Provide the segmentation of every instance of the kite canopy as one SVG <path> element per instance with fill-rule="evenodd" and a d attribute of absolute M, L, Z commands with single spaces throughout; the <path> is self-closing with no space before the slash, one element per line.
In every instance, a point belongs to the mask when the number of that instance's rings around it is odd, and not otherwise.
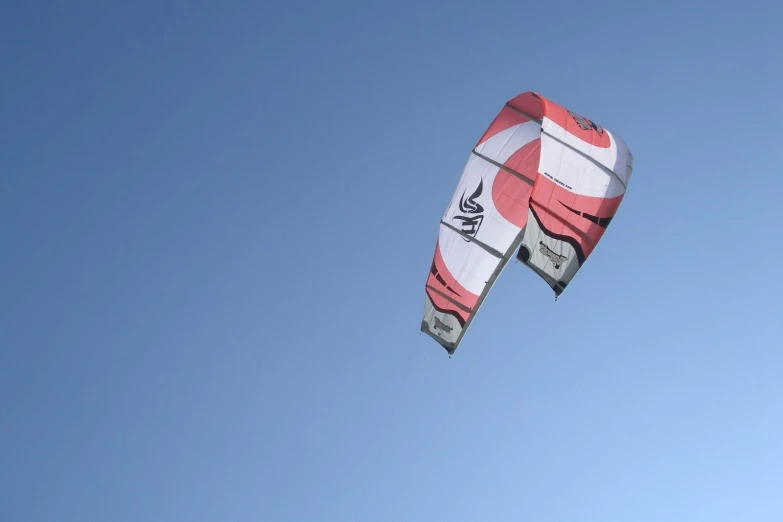
<path fill-rule="evenodd" d="M 547 282 L 557 297 L 561 294 L 593 251 L 616 212 L 625 194 L 632 171 L 632 155 L 621 138 L 588 119 L 564 108 L 533 92 L 525 92 L 506 103 L 472 151 L 447 209 L 440 222 L 438 239 L 425 290 L 425 303 L 421 330 L 436 339 L 449 353 L 453 354 L 486 296 L 507 263 L 514 255 Z"/>

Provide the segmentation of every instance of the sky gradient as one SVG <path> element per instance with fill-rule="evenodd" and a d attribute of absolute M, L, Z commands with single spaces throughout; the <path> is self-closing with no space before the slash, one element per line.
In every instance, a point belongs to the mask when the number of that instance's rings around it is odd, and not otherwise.
<path fill-rule="evenodd" d="M 0 7 L 0 246 L 0 520 L 18 522 L 392 521 L 779 522 L 783 517 L 783 286 L 775 271 L 783 254 L 781 226 L 783 86 L 783 5 L 779 2 L 346 2 L 328 2 L 9 2 Z M 419 329 L 426 281 L 441 216 L 473 146 L 507 99 L 531 89 L 621 135 L 635 156 L 628 194 L 597 249 L 557 303 L 545 283 L 519 263 L 507 266 L 452 359 Z"/>

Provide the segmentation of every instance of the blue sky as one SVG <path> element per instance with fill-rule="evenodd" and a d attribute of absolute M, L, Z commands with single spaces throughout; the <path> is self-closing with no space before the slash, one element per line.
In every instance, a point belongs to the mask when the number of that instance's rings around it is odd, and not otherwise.
<path fill-rule="evenodd" d="M 490 521 L 779 522 L 783 517 L 783 308 L 778 263 L 782 255 L 780 218 L 783 64 L 780 2 L 289 2 L 139 2 L 6 3 L 0 10 L 0 172 L 0 520 L 17 521 Z M 627 197 L 598 248 L 557 303 L 544 282 L 519 264 L 507 267 L 453 358 L 418 330 L 438 222 L 474 143 L 506 100 L 532 89 L 620 134 L 635 154 L 634 174 Z"/>

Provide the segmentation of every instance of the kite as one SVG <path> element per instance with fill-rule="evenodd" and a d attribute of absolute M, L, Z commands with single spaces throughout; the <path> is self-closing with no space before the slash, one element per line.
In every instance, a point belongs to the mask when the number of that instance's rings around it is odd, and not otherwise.
<path fill-rule="evenodd" d="M 593 121 L 530 91 L 509 100 L 489 126 L 472 151 L 448 206 L 440 221 L 433 261 L 426 281 L 424 312 L 420 328 L 453 354 L 490 290 L 510 259 L 514 256 L 537 274 L 560 296 L 596 247 L 624 197 L 632 172 L 633 156 L 621 138 Z"/>

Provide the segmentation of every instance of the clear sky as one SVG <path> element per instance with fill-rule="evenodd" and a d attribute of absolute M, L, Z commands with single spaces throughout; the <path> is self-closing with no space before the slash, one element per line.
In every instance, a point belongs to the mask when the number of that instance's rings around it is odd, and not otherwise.
<path fill-rule="evenodd" d="M 780 522 L 783 518 L 783 307 L 780 298 L 783 89 L 783 5 L 780 1 L 426 2 L 218 2 L 6 2 L 0 12 L 0 519 L 9 522 L 566 521 L 589 522 Z M 438 222 L 473 146 L 505 101 L 526 90 L 535 90 L 621 135 L 635 154 L 634 173 L 625 202 L 593 255 L 557 303 L 546 284 L 521 264 L 509 264 L 453 358 L 419 330 L 426 277 L 434 250 Z"/>

